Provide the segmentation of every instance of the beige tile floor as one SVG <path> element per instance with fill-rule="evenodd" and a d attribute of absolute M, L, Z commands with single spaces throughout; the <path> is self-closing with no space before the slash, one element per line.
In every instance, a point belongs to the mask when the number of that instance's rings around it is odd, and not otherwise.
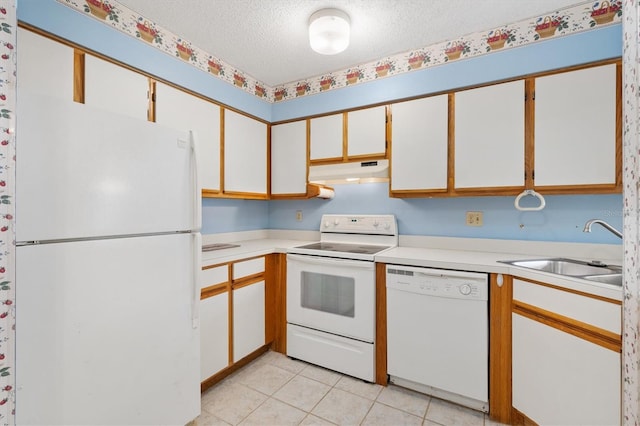
<path fill-rule="evenodd" d="M 485 414 L 444 401 L 391 385 L 387 387 L 369 383 L 287 357 L 275 352 L 268 352 L 202 394 L 202 414 L 197 420 L 198 426 L 211 425 L 374 425 L 477 426 L 498 425 Z"/>

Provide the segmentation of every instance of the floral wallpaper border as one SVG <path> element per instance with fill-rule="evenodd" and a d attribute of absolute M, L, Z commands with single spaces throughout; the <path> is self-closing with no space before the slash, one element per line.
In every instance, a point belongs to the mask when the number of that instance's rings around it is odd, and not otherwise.
<path fill-rule="evenodd" d="M 16 36 L 17 20 L 15 0 L 0 0 L 0 424 L 7 425 L 15 424 L 15 299 L 15 207 L 13 201 L 15 190 L 15 139 L 16 73 Z"/>
<path fill-rule="evenodd" d="M 141 40 L 226 82 L 269 102 L 278 102 L 315 94 L 460 60 L 579 32 L 620 22 L 622 18 L 622 0 L 591 1 L 565 9 L 555 11 L 535 18 L 464 36 L 457 39 L 406 52 L 349 68 L 274 87 L 270 87 L 220 59 L 143 17 L 113 0 L 56 0 L 61 3 Z"/>

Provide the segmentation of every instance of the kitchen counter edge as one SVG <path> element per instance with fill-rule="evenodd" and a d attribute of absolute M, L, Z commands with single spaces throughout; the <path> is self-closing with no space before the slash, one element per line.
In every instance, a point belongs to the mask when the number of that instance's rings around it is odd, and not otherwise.
<path fill-rule="evenodd" d="M 621 301 L 623 296 L 621 286 L 597 283 L 579 278 L 564 276 L 522 268 L 502 263 L 498 261 L 541 258 L 546 256 L 529 256 L 521 254 L 477 251 L 468 251 L 452 249 L 441 249 L 399 246 L 385 251 L 375 256 L 375 261 L 381 263 L 432 268 L 478 272 L 505 274 L 555 285 L 562 288 L 578 291 L 593 295 Z M 313 242 L 314 241 L 265 238 L 252 240 L 234 241 L 239 247 L 218 250 L 202 253 L 202 268 L 275 253 L 286 253 L 289 248 Z M 611 261 L 620 265 L 620 261 Z"/>

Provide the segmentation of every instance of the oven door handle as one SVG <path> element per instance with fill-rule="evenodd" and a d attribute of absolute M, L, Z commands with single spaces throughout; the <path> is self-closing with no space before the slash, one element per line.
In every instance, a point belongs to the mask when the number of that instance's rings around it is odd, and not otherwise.
<path fill-rule="evenodd" d="M 375 262 L 344 259 L 319 257 L 310 255 L 305 255 L 287 254 L 287 261 L 293 260 L 293 261 L 305 263 L 313 265 L 343 266 L 360 268 L 365 269 L 374 269 L 374 263 Z"/>

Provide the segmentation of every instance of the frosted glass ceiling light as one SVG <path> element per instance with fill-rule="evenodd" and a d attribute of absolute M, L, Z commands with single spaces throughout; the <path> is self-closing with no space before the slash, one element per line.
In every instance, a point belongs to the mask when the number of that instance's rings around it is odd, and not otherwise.
<path fill-rule="evenodd" d="M 331 55 L 339 53 L 345 50 L 349 46 L 350 24 L 349 16 L 345 13 L 337 9 L 322 9 L 312 14 L 309 21 L 309 35 L 310 45 L 313 50 L 321 54 L 327 55 Z"/>

